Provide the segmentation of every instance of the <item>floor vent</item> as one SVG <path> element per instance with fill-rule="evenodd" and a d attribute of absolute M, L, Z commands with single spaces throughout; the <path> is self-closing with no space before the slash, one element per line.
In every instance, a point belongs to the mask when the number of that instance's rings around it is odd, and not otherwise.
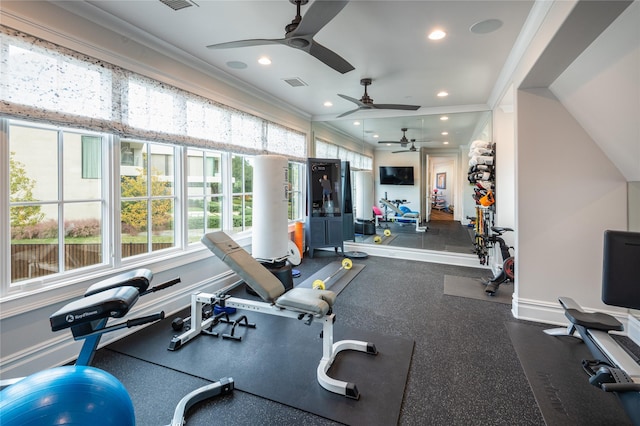
<path fill-rule="evenodd" d="M 176 11 L 185 8 L 193 6 L 199 6 L 194 1 L 186 0 L 160 0 L 160 2 L 168 6 L 174 10 Z"/>
<path fill-rule="evenodd" d="M 285 78 L 284 81 L 293 87 L 297 87 L 308 86 L 308 84 L 296 77 L 292 78 Z"/>

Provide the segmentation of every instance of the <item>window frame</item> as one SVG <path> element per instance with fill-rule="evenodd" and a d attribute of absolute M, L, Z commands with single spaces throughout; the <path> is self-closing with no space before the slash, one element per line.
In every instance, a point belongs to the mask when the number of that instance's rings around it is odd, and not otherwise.
<path fill-rule="evenodd" d="M 2 285 L 0 289 L 0 301 L 4 297 L 17 294 L 25 289 L 38 288 L 44 288 L 57 285 L 62 281 L 85 275 L 90 271 L 99 271 L 113 267 L 110 258 L 106 253 L 110 253 L 111 241 L 104 237 L 109 235 L 111 227 L 108 213 L 111 200 L 109 194 L 110 170 L 106 167 L 111 137 L 107 134 L 64 126 L 31 122 L 23 120 L 0 118 L 0 124 L 2 152 L 1 160 L 6 166 L 7 175 L 3 177 L 6 184 L 1 190 L 5 200 L 9 201 L 10 195 L 9 183 L 11 170 L 9 165 L 10 151 L 10 127 L 14 126 L 23 128 L 55 132 L 57 159 L 57 168 L 55 174 L 57 180 L 55 197 L 44 200 L 36 200 L 25 203 L 17 203 L 5 202 L 6 208 L 2 208 L 2 220 L 6 231 L 0 239 L 6 250 L 7 255 L 3 257 L 3 268 Z M 19 205 L 42 205 L 55 206 L 56 213 L 57 230 L 64 229 L 65 217 L 64 211 L 66 207 L 82 203 L 100 203 L 101 234 L 100 239 L 102 258 L 100 262 L 82 267 L 65 269 L 65 235 L 59 231 L 56 236 L 58 249 L 57 261 L 58 271 L 53 273 L 13 282 L 11 276 L 12 264 L 11 257 L 11 222 L 9 213 L 12 206 Z M 97 137 L 101 138 L 101 152 L 100 173 L 102 177 L 100 185 L 101 197 L 92 199 L 83 198 L 69 199 L 65 193 L 65 148 L 64 137 L 68 134 Z"/>
<path fill-rule="evenodd" d="M 0 196 L 9 201 L 9 160 L 8 133 L 9 123 L 23 123 L 30 126 L 50 126 L 69 131 L 78 131 L 84 134 L 100 134 L 104 139 L 101 168 L 102 190 L 102 264 L 81 271 L 75 270 L 44 277 L 11 287 L 10 271 L 11 267 L 10 250 L 5 249 L 11 245 L 9 205 L 0 209 L 0 222 L 4 230 L 0 236 L 0 242 L 6 254 L 0 262 L 0 302 L 55 288 L 60 288 L 92 279 L 99 275 L 112 274 L 115 270 L 136 265 L 147 265 L 158 259 L 188 255 L 200 249 L 200 245 L 188 243 L 187 211 L 186 154 L 189 148 L 216 150 L 221 153 L 223 182 L 222 189 L 223 230 L 232 230 L 231 154 L 250 156 L 273 153 L 268 147 L 277 145 L 286 146 L 293 140 L 295 147 L 283 154 L 291 161 L 305 162 L 309 143 L 308 130 L 295 129 L 234 108 L 197 94 L 197 86 L 190 91 L 136 73 L 104 61 L 36 37 L 0 25 L 0 55 L 6 54 L 4 47 L 13 45 L 41 54 L 48 55 L 61 66 L 69 64 L 80 67 L 87 65 L 89 72 L 104 70 L 104 74 L 97 77 L 103 94 L 91 102 L 103 102 L 95 108 L 96 113 L 83 109 L 74 114 L 66 110 L 63 104 L 43 108 L 35 104 L 24 104 L 10 93 L 4 98 L 0 89 L 0 99 L 3 103 L 3 113 L 0 117 L 0 163 L 6 173 L 0 184 Z M 174 198 L 175 247 L 165 252 L 151 252 L 134 258 L 121 258 L 120 206 L 120 166 L 121 162 L 120 139 L 139 139 L 154 143 L 171 145 L 174 149 Z M 149 84 L 173 94 L 181 106 L 193 102 L 206 112 L 210 108 L 225 115 L 225 122 L 249 120 L 256 127 L 261 121 L 262 135 L 256 135 L 253 145 L 243 146 L 242 138 L 235 137 L 245 133 L 242 128 L 223 128 L 217 133 L 212 133 L 206 125 L 212 121 L 203 116 L 201 134 L 194 134 L 188 131 L 190 118 L 187 108 L 177 108 L 180 113 L 175 129 L 165 132 L 133 127 L 127 123 L 128 100 L 125 87 L 130 78 L 145 80 Z M 66 91 L 67 87 L 52 86 L 50 91 L 64 98 L 63 102 L 84 101 L 82 90 Z M 30 78 L 38 79 L 38 73 L 20 73 L 20 77 L 28 86 Z M 303 193 L 298 205 L 304 210 L 305 197 Z M 223 139 L 233 133 L 235 139 Z M 3 56 L 0 60 L 11 60 Z M 18 66 L 27 65 L 19 62 Z"/>

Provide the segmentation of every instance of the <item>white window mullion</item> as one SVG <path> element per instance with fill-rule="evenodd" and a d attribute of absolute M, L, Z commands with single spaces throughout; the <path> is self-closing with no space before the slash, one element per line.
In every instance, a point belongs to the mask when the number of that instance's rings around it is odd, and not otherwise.
<path fill-rule="evenodd" d="M 9 200 L 10 194 L 9 176 L 10 170 L 9 163 L 8 120 L 0 118 L 0 162 L 3 175 L 0 178 L 0 197 L 4 200 Z M 11 279 L 11 262 L 10 257 L 11 250 L 0 250 L 3 254 L 0 258 L 0 288 L 0 297 L 6 295 L 9 291 Z M 1 247 L 10 248 L 11 240 L 9 207 L 0 209 L 0 224 L 2 231 L 0 234 L 0 241 Z"/>
<path fill-rule="evenodd" d="M 233 229 L 233 210 L 232 206 L 233 202 L 232 169 L 232 157 L 231 153 L 227 152 L 222 154 L 222 164 L 223 198 L 222 202 L 223 216 L 223 222 L 221 225 L 223 231 L 228 231 Z"/>
<path fill-rule="evenodd" d="M 58 155 L 57 161 L 58 167 L 57 173 L 58 177 L 57 209 L 58 213 L 58 273 L 63 273 L 65 270 L 65 238 L 64 215 L 64 196 L 65 198 L 64 188 L 64 133 L 62 129 L 58 129 L 57 133 Z"/>
<path fill-rule="evenodd" d="M 106 200 L 103 204 L 103 216 L 104 220 L 103 239 L 103 253 L 110 258 L 105 260 L 108 265 L 112 265 L 116 268 L 120 266 L 122 256 L 121 243 L 122 239 L 119 225 L 121 220 L 120 209 L 121 202 L 120 177 L 120 166 L 121 162 L 120 153 L 120 138 L 117 136 L 110 136 L 103 150 L 104 155 L 103 160 L 103 191 Z"/>

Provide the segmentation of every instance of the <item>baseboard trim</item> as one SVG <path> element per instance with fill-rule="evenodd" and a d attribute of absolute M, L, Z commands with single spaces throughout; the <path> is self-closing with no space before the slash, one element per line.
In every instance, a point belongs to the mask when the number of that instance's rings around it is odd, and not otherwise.
<path fill-rule="evenodd" d="M 490 269 L 485 265 L 480 265 L 477 256 L 471 254 L 437 251 L 390 246 L 364 244 L 348 242 L 344 242 L 344 247 L 345 251 L 357 251 L 367 253 L 368 255 L 391 258 L 396 258 L 415 261 L 427 262 L 485 269 Z"/>
<path fill-rule="evenodd" d="M 555 326 L 568 326 L 569 322 L 564 314 L 564 310 L 559 303 L 551 303 L 535 300 L 518 298 L 514 297 L 512 304 L 512 314 L 516 319 L 547 324 Z M 614 311 L 605 309 L 598 309 L 597 312 L 601 312 L 612 316 L 619 320 L 623 325 L 625 330 L 623 334 L 630 338 L 635 343 L 640 345 L 640 320 L 627 312 Z M 584 308 L 585 312 L 595 312 L 595 310 Z"/>

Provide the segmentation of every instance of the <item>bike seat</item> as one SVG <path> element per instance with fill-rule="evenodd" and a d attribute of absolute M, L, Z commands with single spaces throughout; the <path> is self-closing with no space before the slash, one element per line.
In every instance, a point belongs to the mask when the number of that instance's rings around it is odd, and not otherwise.
<path fill-rule="evenodd" d="M 493 226 L 495 227 L 491 227 L 491 230 L 496 233 L 501 234 L 508 231 L 513 231 L 513 229 L 512 228 L 504 227 L 497 227 Z"/>
<path fill-rule="evenodd" d="M 116 318 L 120 318 L 127 314 L 130 309 L 137 301 L 139 296 L 139 292 L 137 288 L 130 286 L 126 286 L 109 289 L 77 300 L 69 303 L 50 316 L 50 323 L 52 331 L 57 331 L 66 328 L 73 327 L 93 321 L 111 317 Z"/>

